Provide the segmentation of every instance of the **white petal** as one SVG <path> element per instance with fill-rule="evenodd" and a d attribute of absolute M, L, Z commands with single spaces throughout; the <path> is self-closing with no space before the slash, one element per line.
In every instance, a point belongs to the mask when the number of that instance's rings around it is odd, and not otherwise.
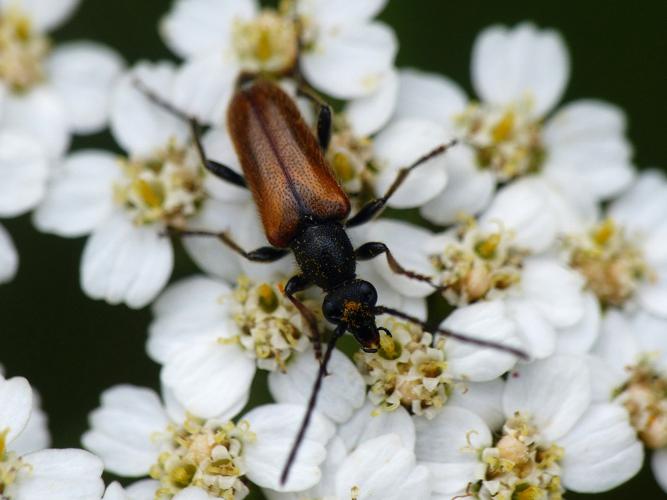
<path fill-rule="evenodd" d="M 406 449 L 414 450 L 415 440 L 415 429 L 412 419 L 405 408 L 400 406 L 394 411 L 378 411 L 373 403 L 368 401 L 354 413 L 350 419 L 339 427 L 338 435 L 343 441 L 348 451 L 352 451 L 364 442 L 386 434 L 394 434 L 398 436 Z"/>
<path fill-rule="evenodd" d="M 154 320 L 149 327 L 148 354 L 158 362 L 163 363 L 188 345 L 197 342 L 209 342 L 221 338 L 228 338 L 237 333 L 237 329 L 223 299 L 229 295 L 232 289 L 225 283 L 199 275 L 178 281 L 169 287 L 156 301 L 153 306 Z"/>
<path fill-rule="evenodd" d="M 393 434 L 389 434 L 365 442 L 346 458 L 338 471 L 336 483 L 337 498 L 347 498 L 355 486 L 359 492 L 358 500 L 396 500 L 408 498 L 416 500 L 425 500 L 430 498 L 430 491 L 428 474 L 424 467 L 416 466 L 415 456 L 413 452 L 404 447 L 399 437 Z"/>
<path fill-rule="evenodd" d="M 211 496 L 202 489 L 198 487 L 189 487 L 176 494 L 173 498 L 173 500 L 210 500 Z"/>
<path fill-rule="evenodd" d="M 330 376 L 325 377 L 318 398 L 316 409 L 331 420 L 337 423 L 342 423 L 348 420 L 356 409 L 364 403 L 366 386 L 362 376 L 349 358 L 337 349 L 333 351 L 327 370 Z M 320 365 L 316 359 L 312 350 L 307 350 L 296 355 L 296 359 L 289 363 L 286 373 L 275 371 L 270 373 L 268 382 L 271 394 L 276 402 L 300 405 L 307 405 Z"/>
<path fill-rule="evenodd" d="M 655 479 L 663 490 L 663 491 L 667 492 L 667 450 L 658 450 L 653 452 L 651 459 L 651 469 L 653 473 Z"/>
<path fill-rule="evenodd" d="M 638 289 L 638 299 L 643 308 L 652 313 L 663 318 L 667 318 L 667 265 L 665 271 L 660 270 L 656 271 L 657 279 L 654 283 L 645 284 Z"/>
<path fill-rule="evenodd" d="M 361 23 L 369 20 L 378 14 L 384 7 L 389 0 L 366 0 L 362 1 L 354 0 L 307 0 L 297 2 L 297 12 L 302 15 L 313 17 L 312 21 L 323 27 L 332 28 L 343 25 Z"/>
<path fill-rule="evenodd" d="M 348 25 L 335 30 L 322 32 L 318 38 L 315 47 L 301 56 L 302 69 L 308 81 L 321 90 L 335 98 L 342 99 L 356 98 L 371 94 L 377 90 L 385 74 L 391 69 L 397 50 L 397 42 L 394 32 L 383 23 L 373 22 L 368 24 Z"/>
<path fill-rule="evenodd" d="M 468 99 L 462 89 L 453 81 L 438 74 L 424 72 L 413 69 L 400 70 L 399 91 L 394 119 L 409 118 L 418 118 L 430 120 L 447 128 L 451 127 L 455 116 L 464 111 Z"/>
<path fill-rule="evenodd" d="M 111 91 L 124 66 L 123 60 L 116 52 L 101 44 L 89 42 L 71 42 L 58 46 L 48 61 L 48 70 L 52 84 L 64 100 L 71 126 L 74 132 L 85 134 L 96 132 L 105 127 L 109 115 Z"/>
<path fill-rule="evenodd" d="M 480 222 L 482 226 L 495 229 L 500 225 L 505 229 L 514 231 L 515 237 L 513 241 L 517 247 L 529 250 L 538 253 L 544 251 L 553 244 L 558 230 L 558 222 L 556 216 L 550 208 L 544 194 L 544 188 L 537 179 L 526 178 L 515 182 L 499 190 L 496 196 L 487 210 L 482 216 Z"/>
<path fill-rule="evenodd" d="M 150 467 L 155 463 L 160 452 L 159 444 L 153 440 L 154 433 L 166 431 L 169 421 L 157 394 L 153 390 L 127 385 L 120 385 L 107 390 L 102 395 L 101 407 L 92 412 L 89 418 L 91 429 L 82 436 L 84 446 L 102 458 L 106 469 L 118 475 L 134 477 L 147 475 Z"/>
<path fill-rule="evenodd" d="M 431 236 L 429 231 L 417 226 L 404 222 L 386 219 L 382 219 L 365 225 L 367 241 L 375 241 L 385 243 L 399 264 L 405 269 L 425 275 L 432 273 L 432 268 L 423 249 Z M 387 263 L 385 255 L 381 255 L 372 260 L 375 270 L 381 274 L 385 281 L 400 293 L 409 297 L 424 297 L 432 293 L 433 289 L 429 284 L 394 273 Z"/>
<path fill-rule="evenodd" d="M 225 122 L 227 107 L 235 88 L 235 83 L 241 69 L 235 65 L 225 61 L 218 53 L 214 52 L 188 61 L 179 70 L 174 81 L 173 102 L 179 109 L 197 117 L 203 122 L 221 126 Z"/>
<path fill-rule="evenodd" d="M 52 177 L 50 186 L 44 199 L 36 211 L 33 219 L 36 226 L 42 231 L 54 233 L 63 236 L 81 236 L 90 232 L 110 216 L 113 210 L 113 184 L 120 174 L 120 169 L 115 155 L 102 150 L 82 150 L 74 153 L 65 159 Z"/>
<path fill-rule="evenodd" d="M 395 108 L 399 85 L 398 80 L 398 76 L 395 71 L 390 71 L 383 77 L 378 89 L 372 94 L 353 100 L 346 105 L 344 113 L 351 128 L 354 134 L 359 137 L 364 137 L 372 135 L 377 132 L 389 121 Z"/>
<path fill-rule="evenodd" d="M 655 362 L 658 367 L 663 370 L 667 370 L 667 335 L 664 334 L 667 330 L 667 318 L 660 317 L 644 312 L 639 312 L 633 317 L 631 322 L 632 332 L 638 340 L 644 353 L 649 353 L 654 356 Z"/>
<path fill-rule="evenodd" d="M 598 337 L 600 330 L 601 317 L 600 304 L 595 295 L 587 291 L 584 295 L 584 314 L 581 320 L 572 326 L 558 330 L 556 351 L 564 353 L 582 354 L 589 351 L 595 343 Z"/>
<path fill-rule="evenodd" d="M 1 120 L 3 128 L 26 134 L 41 144 L 50 158 L 55 159 L 65 153 L 70 142 L 70 124 L 64 102 L 54 89 L 44 86 L 35 88 L 26 94 L 17 95 L 11 94 L 4 100 Z"/>
<path fill-rule="evenodd" d="M 667 213 L 667 180 L 662 172 L 655 170 L 647 170 L 638 176 L 634 184 L 618 199 L 609 206 L 609 216 L 619 223 L 626 226 L 633 231 L 641 231 L 646 235 L 650 235 L 655 228 L 665 221 L 665 213 Z"/>
<path fill-rule="evenodd" d="M 24 429 L 28 423 L 31 414 L 33 402 L 33 394 L 30 385 L 26 379 L 22 377 L 16 377 L 6 380 L 0 376 L 0 428 L 2 431 L 9 430 L 5 438 L 6 443 L 11 443 Z"/>
<path fill-rule="evenodd" d="M 117 482 L 113 482 L 106 488 L 104 496 L 103 495 L 102 500 L 130 500 L 130 497 L 126 493 L 121 485 Z"/>
<path fill-rule="evenodd" d="M 207 342 L 201 342 L 184 345 L 180 351 L 172 354 L 166 361 L 161 374 L 161 381 L 173 391 L 176 398 L 191 414 L 206 418 L 218 417 L 222 419 L 231 419 L 245 404 L 249 396 L 250 387 L 256 370 L 255 360 L 250 358 L 236 345 L 222 345 L 214 339 Z"/>
<path fill-rule="evenodd" d="M 581 275 L 561 264 L 555 258 L 539 257 L 532 257 L 524 261 L 520 286 L 524 297 L 529 300 L 552 325 L 562 328 L 572 326 L 582 319 L 584 314 L 583 297 L 583 288 L 584 282 Z"/>
<path fill-rule="evenodd" d="M 137 81 L 168 102 L 172 96 L 175 74 L 175 69 L 171 63 L 163 62 L 154 64 L 142 62 L 138 64 L 128 73 L 120 79 L 112 95 L 110 119 L 110 128 L 115 139 L 130 155 L 149 156 L 157 149 L 165 147 L 170 140 L 174 139 L 183 144 L 189 137 L 189 130 L 187 124 L 148 99 L 136 86 Z"/>
<path fill-rule="evenodd" d="M 127 487 L 126 490 L 130 500 L 154 500 L 155 493 L 161 485 L 158 481 L 150 480 L 142 480 L 134 483 Z"/>
<path fill-rule="evenodd" d="M 373 143 L 374 156 L 379 165 L 380 171 L 375 181 L 374 190 L 379 194 L 383 194 L 395 180 L 399 170 L 409 166 L 438 147 L 448 142 L 449 137 L 441 126 L 433 122 L 417 119 L 406 119 L 393 122 L 376 137 Z M 432 158 L 413 170 L 401 186 L 388 202 L 389 206 L 396 208 L 408 208 L 418 206 L 433 198 L 442 191 L 447 182 L 446 161 L 447 153 Z"/>
<path fill-rule="evenodd" d="M 569 58 L 565 44 L 559 33 L 552 30 L 539 30 L 531 23 L 524 23 L 511 30 L 498 25 L 485 29 L 478 37 L 473 48 L 472 77 L 474 86 L 479 96 L 485 101 L 495 104 L 508 104 L 520 99 L 527 98 L 532 100 L 535 115 L 540 116 L 548 112 L 559 100 L 565 88 L 569 75 Z"/>
<path fill-rule="evenodd" d="M 228 166 L 238 173 L 242 174 L 242 170 L 230 136 L 224 127 L 210 129 L 203 138 L 203 143 L 206 153 L 209 158 Z M 241 204 L 252 203 L 250 191 L 234 185 L 206 172 L 205 185 L 206 192 L 217 200 L 225 202 L 236 202 Z"/>
<path fill-rule="evenodd" d="M 160 230 L 152 226 L 136 226 L 122 213 L 114 215 L 93 232 L 84 250 L 81 265 L 81 281 L 83 290 L 92 298 L 105 300 L 111 304 L 125 303 L 132 308 L 140 308 L 152 301 L 168 281 L 173 265 L 173 249 L 169 239 L 160 235 Z"/>
<path fill-rule="evenodd" d="M 556 331 L 553 326 L 534 304 L 527 300 L 523 299 L 506 300 L 508 310 L 515 322 L 517 327 L 517 332 L 522 341 L 522 348 L 526 350 L 530 357 L 534 359 L 542 359 L 548 357 L 555 351 L 556 345 Z"/>
<path fill-rule="evenodd" d="M 463 390 L 457 390 L 456 388 L 448 400 L 448 404 L 470 410 L 483 419 L 490 429 L 495 430 L 500 429 L 505 420 L 502 407 L 502 395 L 505 383 L 502 377 L 491 381 L 480 383 L 466 383 Z"/>
<path fill-rule="evenodd" d="M 196 54 L 218 51 L 229 45 L 234 21 L 238 19 L 250 19 L 256 14 L 257 8 L 256 2 L 252 0 L 236 0 L 232 2 L 221 2 L 217 0 L 179 0 L 174 3 L 172 8 L 162 22 L 160 29 L 163 38 L 171 50 L 181 57 L 186 58 Z"/>
<path fill-rule="evenodd" d="M 291 471 L 288 481 L 284 486 L 280 486 L 279 478 L 301 422 L 305 408 L 300 406 L 281 404 L 274 404 L 256 407 L 242 418 L 249 422 L 251 431 L 258 437 L 255 442 L 248 445 L 246 451 L 247 475 L 249 479 L 259 486 L 281 491 L 297 491 L 311 487 L 318 482 L 321 476 L 319 466 L 326 458 L 326 444 L 335 432 L 334 425 L 316 412 L 313 416 Z"/>
<path fill-rule="evenodd" d="M 46 153 L 35 139 L 24 133 L 7 132 L 0 132 L 0 216 L 16 216 L 32 208 L 41 200 L 45 193 L 49 171 L 49 163 Z"/>
<path fill-rule="evenodd" d="M 531 418 L 546 439 L 555 440 L 567 433 L 576 423 L 588 408 L 591 401 L 591 391 L 589 371 L 582 358 L 563 355 L 556 355 L 547 359 L 518 367 L 509 377 L 503 397 L 503 405 L 505 414 L 508 418 L 518 411 Z"/>
<path fill-rule="evenodd" d="M 51 440 L 48 428 L 47 417 L 45 413 L 40 406 L 40 399 L 37 393 L 33 393 L 33 399 L 32 412 L 28 421 L 23 431 L 9 444 L 9 449 L 15 452 L 20 456 L 37 451 L 45 449 L 50 445 Z"/>
<path fill-rule="evenodd" d="M 489 170 L 478 170 L 473 150 L 462 144 L 453 148 L 445 153 L 445 158 L 447 177 L 447 183 L 443 191 L 420 208 L 420 213 L 431 222 L 442 225 L 451 224 L 461 220 L 461 216 L 470 216 L 475 215 L 487 207 L 492 199 L 495 189 L 496 183 L 494 176 Z"/>
<path fill-rule="evenodd" d="M 441 323 L 441 328 L 476 339 L 483 341 L 492 341 L 508 347 L 520 347 L 519 341 L 516 336 L 514 323 L 509 317 L 503 301 L 478 302 L 477 303 L 457 309 Z M 456 378 L 478 382 L 495 379 L 513 367 L 517 360 L 516 356 L 490 348 L 451 339 L 446 343 L 448 367 Z"/>
<path fill-rule="evenodd" d="M 29 15 L 31 21 L 38 30 L 42 31 L 51 31 L 59 26 L 73 14 L 74 10 L 78 7 L 80 0 L 18 0 L 0 0 L 0 8 L 3 10 L 10 8 L 18 3 L 22 9 Z"/>
<path fill-rule="evenodd" d="M 468 484 L 476 480 L 476 472 L 485 466 L 479 462 L 474 448 L 480 449 L 492 445 L 492 435 L 485 422 L 477 415 L 471 411 L 466 409 L 448 405 L 431 420 L 421 419 L 416 419 L 417 436 L 416 453 L 419 463 L 426 465 L 430 469 L 434 493 L 441 495 L 455 495 L 465 490 Z"/>
<path fill-rule="evenodd" d="M 25 461 L 31 468 L 30 473 L 21 479 L 14 497 L 17 500 L 42 500 L 47 498 L 51 500 L 98 500 L 104 492 L 104 484 L 102 479 L 103 465 L 100 459 L 85 451 L 76 449 L 68 449 L 60 450 L 50 449 L 30 454 L 24 457 Z"/>
<path fill-rule="evenodd" d="M 606 311 L 602 321 L 600 334 L 593 350 L 594 354 L 600 357 L 615 371 L 622 377 L 625 372 L 625 368 L 637 362 L 639 356 L 642 350 L 638 337 L 633 330 L 633 327 L 624 314 L 618 311 L 612 309 Z"/>
<path fill-rule="evenodd" d="M 558 441 L 565 450 L 563 461 L 563 484 L 569 490 L 588 493 L 596 493 L 609 490 L 627 481 L 640 471 L 643 460 L 643 448 L 636 436 L 636 432 L 629 423 L 627 411 L 620 406 L 613 404 L 593 405 L 572 430 Z"/>
<path fill-rule="evenodd" d="M 11 281 L 16 274 L 18 267 L 19 259 L 18 254 L 9 234 L 4 227 L 0 224 L 0 284 Z"/>

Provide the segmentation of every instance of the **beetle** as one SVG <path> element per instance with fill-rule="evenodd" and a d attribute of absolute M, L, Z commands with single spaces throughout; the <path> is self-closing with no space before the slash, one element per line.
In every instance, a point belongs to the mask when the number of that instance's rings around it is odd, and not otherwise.
<path fill-rule="evenodd" d="M 182 113 L 137 82 L 137 86 L 152 100 L 190 122 L 195 146 L 205 167 L 219 178 L 251 191 L 270 245 L 248 251 L 239 246 L 229 234 L 200 231 L 178 231 L 182 235 L 204 235 L 216 237 L 247 260 L 258 262 L 273 262 L 292 252 L 301 271 L 287 281 L 283 292 L 306 321 L 320 365 L 303 420 L 281 475 L 281 485 L 285 482 L 309 424 L 334 346 L 342 335 L 349 330 L 365 352 L 377 352 L 381 332 L 392 335 L 386 328 L 376 326 L 376 316 L 390 314 L 416 324 L 426 330 L 467 342 L 506 351 L 525 358 L 520 350 L 438 328 L 431 328 L 418 318 L 397 310 L 377 304 L 378 294 L 373 284 L 357 277 L 356 262 L 384 255 L 393 272 L 437 286 L 426 276 L 404 269 L 383 242 L 368 242 L 354 249 L 346 229 L 364 224 L 380 214 L 389 200 L 413 170 L 453 146 L 455 141 L 437 147 L 398 172 L 397 177 L 382 197 L 371 200 L 350 217 L 351 207 L 349 199 L 333 175 L 324 157 L 332 132 L 332 113 L 330 107 L 307 89 L 302 92 L 319 105 L 316 134 L 312 131 L 301 115 L 293 99 L 274 82 L 260 77 L 240 82 L 227 110 L 228 129 L 242 168 L 243 176 L 229 167 L 208 158 L 201 141 L 200 125 L 196 119 Z M 325 294 L 322 306 L 323 316 L 335 327 L 322 357 L 316 316 L 294 295 L 312 286 L 320 287 Z"/>

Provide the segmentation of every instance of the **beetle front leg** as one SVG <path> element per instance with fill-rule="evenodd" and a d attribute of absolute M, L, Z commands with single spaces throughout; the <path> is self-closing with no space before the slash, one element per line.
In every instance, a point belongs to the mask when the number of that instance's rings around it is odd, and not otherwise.
<path fill-rule="evenodd" d="M 135 87 L 151 101 L 158 106 L 189 124 L 191 131 L 193 141 L 202 164 L 205 168 L 217 177 L 238 187 L 247 188 L 245 178 L 239 173 L 230 167 L 210 159 L 207 156 L 202 142 L 201 125 L 196 118 L 182 111 L 147 87 L 141 80 L 135 79 L 134 83 Z"/>
<path fill-rule="evenodd" d="M 306 322 L 310 332 L 309 336 L 313 344 L 315 355 L 318 362 L 322 363 L 322 353 L 321 338 L 317 324 L 317 320 L 313 312 L 305 306 L 305 304 L 295 297 L 294 294 L 304 290 L 311 286 L 312 283 L 302 275 L 294 275 L 286 284 L 284 292 L 285 295 L 297 309 Z"/>
<path fill-rule="evenodd" d="M 325 101 L 309 87 L 305 83 L 301 83 L 297 90 L 297 95 L 307 98 L 317 105 L 319 106 L 317 125 L 317 135 L 319 144 L 322 151 L 326 153 L 332 137 L 333 121 L 333 116 L 331 106 Z"/>
<path fill-rule="evenodd" d="M 356 259 L 360 261 L 370 260 L 384 253 L 387 261 L 390 268 L 394 273 L 408 277 L 408 278 L 427 283 L 437 290 L 441 290 L 443 288 L 432 281 L 430 277 L 406 269 L 401 266 L 390 251 L 386 244 L 379 242 L 369 242 L 364 244 L 355 250 Z"/>
<path fill-rule="evenodd" d="M 352 217 L 346 223 L 346 227 L 353 227 L 361 225 L 371 220 L 380 214 L 384 209 L 388 201 L 392 196 L 404 182 L 411 172 L 431 159 L 446 152 L 449 148 L 455 145 L 457 141 L 453 139 L 450 143 L 439 146 L 417 160 L 409 166 L 399 170 L 394 181 L 383 196 L 370 201 L 366 204 Z"/>

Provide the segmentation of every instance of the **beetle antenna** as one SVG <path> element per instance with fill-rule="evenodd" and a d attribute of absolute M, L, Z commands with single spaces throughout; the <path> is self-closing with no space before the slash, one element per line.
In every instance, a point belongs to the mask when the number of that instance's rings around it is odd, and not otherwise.
<path fill-rule="evenodd" d="M 374 308 L 374 315 L 389 314 L 395 316 L 420 326 L 426 331 L 435 333 L 467 343 L 483 347 L 488 347 L 500 351 L 509 353 L 524 360 L 529 360 L 530 358 L 527 353 L 519 349 L 509 346 L 491 341 L 475 338 L 446 329 L 436 328 L 431 328 L 423 321 L 413 316 L 398 310 L 384 306 L 378 306 Z"/>
<path fill-rule="evenodd" d="M 302 443 L 314 411 L 324 378 L 327 374 L 327 366 L 331 358 L 335 345 L 340 337 L 345 333 L 347 326 L 341 323 L 334 331 L 328 343 L 327 349 L 319 369 L 317 377 L 313 386 L 307 408 L 299 429 L 281 474 L 280 481 L 281 487 L 287 482 L 291 468 L 296 459 L 300 447 Z"/>

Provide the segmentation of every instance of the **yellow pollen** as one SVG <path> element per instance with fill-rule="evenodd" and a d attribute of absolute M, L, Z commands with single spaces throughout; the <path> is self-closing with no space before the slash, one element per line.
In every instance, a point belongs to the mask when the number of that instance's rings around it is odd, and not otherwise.
<path fill-rule="evenodd" d="M 397 359 L 401 355 L 402 349 L 401 345 L 398 342 L 388 335 L 380 335 L 380 346 L 378 354 L 384 358 L 384 359 L 391 360 Z"/>
<path fill-rule="evenodd" d="M 479 256 L 485 259 L 492 259 L 495 255 L 498 247 L 502 239 L 500 234 L 494 234 L 479 242 L 476 246 L 476 250 Z"/>
<path fill-rule="evenodd" d="M 493 142 L 498 143 L 503 142 L 509 140 L 511 136 L 514 129 L 515 123 L 515 114 L 512 110 L 508 110 L 501 119 L 492 129 L 492 134 Z"/>
<path fill-rule="evenodd" d="M 605 246 L 616 233 L 617 229 L 616 225 L 611 218 L 607 218 L 592 231 L 592 237 L 596 244 L 600 246 Z"/>
<path fill-rule="evenodd" d="M 267 313 L 271 313 L 275 311 L 279 305 L 279 301 L 277 296 L 273 289 L 270 285 L 266 283 L 259 286 L 257 291 L 259 299 L 259 304 L 263 311 Z"/>
<path fill-rule="evenodd" d="M 336 152 L 333 157 L 332 166 L 335 173 L 339 180 L 344 183 L 348 182 L 354 178 L 355 171 L 347 155 L 340 152 Z"/>

